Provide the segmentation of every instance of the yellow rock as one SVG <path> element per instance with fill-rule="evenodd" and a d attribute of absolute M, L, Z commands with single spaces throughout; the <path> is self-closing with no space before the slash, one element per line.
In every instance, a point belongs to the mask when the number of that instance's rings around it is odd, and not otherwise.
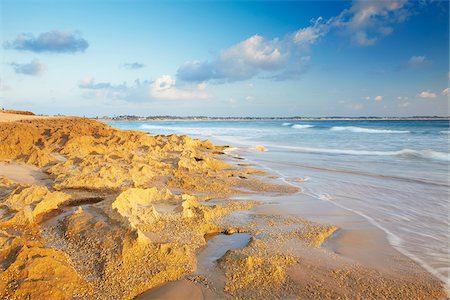
<path fill-rule="evenodd" d="M 50 192 L 46 187 L 33 185 L 25 188 L 21 186 L 15 189 L 6 199 L 3 204 L 7 206 L 11 210 L 16 211 L 14 217 L 0 225 L 4 226 L 9 224 L 26 225 L 35 222 L 39 222 L 46 216 L 44 215 L 57 209 L 62 204 L 66 202 L 71 198 L 70 195 L 60 192 Z"/>

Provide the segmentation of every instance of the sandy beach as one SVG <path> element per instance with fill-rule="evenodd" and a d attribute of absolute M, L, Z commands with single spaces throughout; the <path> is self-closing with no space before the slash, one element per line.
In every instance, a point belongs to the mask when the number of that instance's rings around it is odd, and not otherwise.
<path fill-rule="evenodd" d="M 300 178 L 296 182 L 300 187 L 274 180 L 276 175 L 246 163 L 226 150 L 231 146 L 218 146 L 207 140 L 198 140 L 185 136 L 154 136 L 136 131 L 115 129 L 101 122 L 75 117 L 44 117 L 0 112 L 0 299 L 274 299 L 446 299 L 447 295 L 443 283 L 389 245 L 384 233 L 359 216 L 325 202 L 318 202 L 302 192 Z"/>

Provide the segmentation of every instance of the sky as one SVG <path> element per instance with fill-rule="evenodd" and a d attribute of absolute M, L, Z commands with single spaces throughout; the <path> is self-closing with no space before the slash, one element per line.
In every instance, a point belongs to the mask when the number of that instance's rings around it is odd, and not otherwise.
<path fill-rule="evenodd" d="M 443 1 L 264 1 L 87 1 L 44 1 L 0 0 L 0 107 L 33 111 L 40 114 L 56 114 L 90 116 L 120 115 L 235 116 L 387 116 L 449 115 L 449 1 Z"/>

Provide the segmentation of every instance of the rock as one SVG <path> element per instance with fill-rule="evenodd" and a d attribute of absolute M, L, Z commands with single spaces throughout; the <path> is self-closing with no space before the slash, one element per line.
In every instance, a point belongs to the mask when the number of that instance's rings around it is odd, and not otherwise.
<path fill-rule="evenodd" d="M 50 192 L 46 187 L 34 185 L 29 187 L 25 187 L 21 186 L 15 189 L 6 199 L 3 203 L 5 205 L 11 210 L 15 211 L 15 216 L 2 225 L 14 224 L 19 225 L 29 225 L 30 223 L 39 222 L 45 217 L 45 215 L 57 209 L 71 198 L 70 195 L 60 192 Z"/>
<path fill-rule="evenodd" d="M 254 148 L 254 149 L 258 151 L 263 152 L 267 151 L 265 147 L 260 145 L 259 145 Z"/>

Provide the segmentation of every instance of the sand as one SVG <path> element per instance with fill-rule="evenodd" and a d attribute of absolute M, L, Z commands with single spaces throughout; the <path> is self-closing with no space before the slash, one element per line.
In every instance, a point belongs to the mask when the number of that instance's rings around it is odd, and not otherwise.
<path fill-rule="evenodd" d="M 152 136 L 139 132 L 118 130 L 96 121 L 72 117 L 62 118 L 0 113 L 0 299 L 134 299 L 207 299 L 228 298 L 251 299 L 304 298 L 386 298 L 443 299 L 447 296 L 441 283 L 412 262 L 394 251 L 388 254 L 395 263 L 395 267 L 370 262 L 371 253 L 360 255 L 360 251 L 377 253 L 388 248 L 378 232 L 357 231 L 362 228 L 355 223 L 351 226 L 334 218 L 307 219 L 302 214 L 296 214 L 287 206 L 270 204 L 264 199 L 276 196 L 286 200 L 302 196 L 299 188 L 275 183 L 268 174 L 241 163 L 226 153 L 227 147 L 213 145 L 210 141 L 195 140 L 185 136 Z M 368 240 L 367 236 L 376 237 L 375 242 Z"/>

